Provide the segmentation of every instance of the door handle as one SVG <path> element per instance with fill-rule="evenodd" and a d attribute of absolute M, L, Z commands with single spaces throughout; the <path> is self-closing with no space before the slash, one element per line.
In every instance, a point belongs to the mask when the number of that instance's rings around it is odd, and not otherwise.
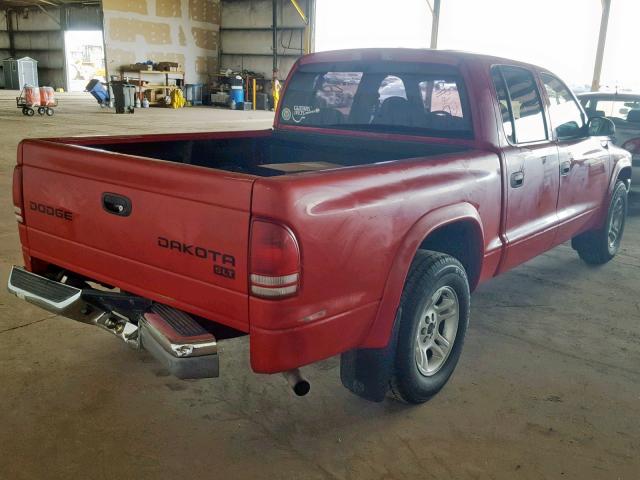
<path fill-rule="evenodd" d="M 569 161 L 565 161 L 560 164 L 560 175 L 562 176 L 566 176 L 570 174 L 571 168 L 571 162 Z"/>
<path fill-rule="evenodd" d="M 120 216 L 128 216 L 131 214 L 132 208 L 131 200 L 125 196 L 106 192 L 102 194 L 102 205 L 104 210 L 109 213 Z"/>
<path fill-rule="evenodd" d="M 516 188 L 521 187 L 524 183 L 524 173 L 523 171 L 519 171 L 511 174 L 510 180 L 510 184 L 512 188 Z"/>

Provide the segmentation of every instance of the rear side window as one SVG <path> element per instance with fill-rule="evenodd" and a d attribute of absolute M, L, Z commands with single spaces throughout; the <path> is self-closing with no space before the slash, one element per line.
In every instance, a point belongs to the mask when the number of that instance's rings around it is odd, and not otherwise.
<path fill-rule="evenodd" d="M 525 143 L 546 140 L 547 134 L 541 98 L 533 74 L 525 68 L 509 66 L 501 66 L 493 68 L 494 84 L 498 73 L 502 78 L 502 84 L 495 84 L 496 91 L 500 93 L 500 88 L 506 89 L 508 113 L 511 120 L 513 132 L 509 135 L 508 126 L 505 132 L 512 142 L 519 143 Z M 499 103 L 503 103 L 499 98 Z"/>
<path fill-rule="evenodd" d="M 502 74 L 498 68 L 493 68 L 491 72 L 492 78 L 496 91 L 500 110 L 501 120 L 505 134 L 511 143 L 515 143 L 513 119 L 510 109 L 509 98 Z"/>

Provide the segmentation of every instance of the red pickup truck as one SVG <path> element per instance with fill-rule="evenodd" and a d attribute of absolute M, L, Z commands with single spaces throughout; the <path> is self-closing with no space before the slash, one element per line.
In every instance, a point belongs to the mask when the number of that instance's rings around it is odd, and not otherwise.
<path fill-rule="evenodd" d="M 425 401 L 444 386 L 459 360 L 469 319 L 470 293 L 477 285 L 569 240 L 581 258 L 591 264 L 604 264 L 618 252 L 624 228 L 631 173 L 630 155 L 610 143 L 615 127 L 607 118 L 588 119 L 575 97 L 559 78 L 542 68 L 505 59 L 457 52 L 396 49 L 369 49 L 312 54 L 299 59 L 288 78 L 272 129 L 261 131 L 26 140 L 20 144 L 13 182 L 13 198 L 25 265 L 11 270 L 9 291 L 60 315 L 103 327 L 133 346 L 144 348 L 181 379 L 218 376 L 218 341 L 249 334 L 251 365 L 256 373 L 285 372 L 298 395 L 308 392 L 309 385 L 300 375 L 300 367 L 341 353 L 341 380 L 354 393 L 379 402 L 389 391 L 411 404 Z"/>

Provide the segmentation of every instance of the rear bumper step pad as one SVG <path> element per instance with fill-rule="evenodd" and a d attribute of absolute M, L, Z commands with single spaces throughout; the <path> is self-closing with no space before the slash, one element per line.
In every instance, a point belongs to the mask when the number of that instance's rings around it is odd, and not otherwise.
<path fill-rule="evenodd" d="M 139 307 L 146 304 L 141 298 L 121 293 L 107 292 L 91 289 L 79 289 L 29 272 L 19 267 L 13 266 L 8 282 L 8 291 L 18 297 L 53 313 L 84 323 L 93 324 L 111 332 L 133 347 L 145 349 L 171 373 L 179 378 L 204 378 L 217 377 L 219 373 L 219 362 L 216 338 L 186 313 L 161 304 L 150 304 L 147 312 L 142 312 Z"/>
<path fill-rule="evenodd" d="M 215 337 L 207 331 L 190 316 L 183 312 L 161 304 L 154 304 L 149 312 L 145 313 L 140 321 L 142 346 L 147 350 L 161 363 L 178 378 L 206 378 L 219 376 L 219 365 L 217 353 L 217 343 Z M 210 360 L 215 357 L 215 361 Z"/>
<path fill-rule="evenodd" d="M 82 292 L 80 289 L 33 274 L 23 269 L 17 267 L 13 267 L 9 277 L 8 287 L 9 291 L 20 298 L 32 303 L 39 305 L 48 310 L 55 313 L 63 312 L 74 303 L 79 300 Z"/>

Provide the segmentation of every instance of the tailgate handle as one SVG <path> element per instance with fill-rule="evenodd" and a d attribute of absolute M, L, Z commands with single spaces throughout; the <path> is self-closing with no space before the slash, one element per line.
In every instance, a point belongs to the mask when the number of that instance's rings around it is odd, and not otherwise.
<path fill-rule="evenodd" d="M 106 192 L 102 194 L 102 203 L 103 209 L 109 213 L 114 214 L 120 216 L 129 216 L 132 209 L 131 200 L 125 196 L 112 193 L 106 193 Z"/>

